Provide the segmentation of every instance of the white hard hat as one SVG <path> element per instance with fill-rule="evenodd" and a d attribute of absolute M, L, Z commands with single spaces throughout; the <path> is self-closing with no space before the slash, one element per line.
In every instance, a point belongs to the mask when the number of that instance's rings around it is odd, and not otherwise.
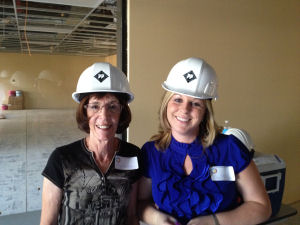
<path fill-rule="evenodd" d="M 210 99 L 217 98 L 217 77 L 215 72 L 213 68 L 207 63 L 202 59 L 193 57 L 181 61 L 174 65 L 168 75 L 167 80 L 163 82 L 162 86 L 165 90 L 197 98 L 202 99 Z"/>
<path fill-rule="evenodd" d="M 134 99 L 134 95 L 130 90 L 129 84 L 124 73 L 122 71 L 108 63 L 101 62 L 95 63 L 91 66 L 84 70 L 80 76 L 78 81 L 76 91 L 72 94 L 72 98 L 79 103 L 83 96 L 85 96 L 81 94 L 93 93 L 98 92 L 110 92 L 123 93 L 128 96 L 128 102 L 130 102 Z"/>
<path fill-rule="evenodd" d="M 254 144 L 250 136 L 245 130 L 234 128 L 227 128 L 223 133 L 227 135 L 233 134 L 231 135 L 233 135 L 241 141 L 248 149 L 250 152 L 253 148 L 254 150 Z"/>

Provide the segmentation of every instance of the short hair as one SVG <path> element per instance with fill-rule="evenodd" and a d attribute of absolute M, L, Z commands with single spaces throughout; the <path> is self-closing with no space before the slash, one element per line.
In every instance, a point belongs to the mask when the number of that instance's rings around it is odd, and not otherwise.
<path fill-rule="evenodd" d="M 88 104 L 89 99 L 93 97 L 101 99 L 104 95 L 108 94 L 108 93 L 113 95 L 118 99 L 120 104 L 121 104 L 122 108 L 116 133 L 120 134 L 125 131 L 128 127 L 131 121 L 131 111 L 128 105 L 128 97 L 124 94 L 120 93 L 108 92 L 98 92 L 94 93 L 90 93 L 84 96 L 81 100 L 77 108 L 76 117 L 77 124 L 79 129 L 87 133 L 90 133 L 89 120 L 85 106 L 87 104 Z"/>
<path fill-rule="evenodd" d="M 160 122 L 158 134 L 153 135 L 150 140 L 155 142 L 155 145 L 158 150 L 163 151 L 168 148 L 171 141 L 171 127 L 169 122 L 167 118 L 167 105 L 171 98 L 175 93 L 166 91 L 163 97 L 159 113 L 159 120 Z M 209 147 L 213 142 L 218 133 L 220 133 L 222 128 L 218 126 L 214 118 L 214 114 L 211 99 L 205 99 L 205 105 L 206 107 L 204 116 L 199 126 L 199 135 L 198 135 L 203 146 L 205 148 Z"/>

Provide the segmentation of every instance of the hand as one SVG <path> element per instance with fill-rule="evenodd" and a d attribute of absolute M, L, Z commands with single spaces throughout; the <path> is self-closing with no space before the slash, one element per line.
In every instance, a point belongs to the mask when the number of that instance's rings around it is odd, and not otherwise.
<path fill-rule="evenodd" d="M 213 219 L 210 215 L 208 216 L 200 216 L 192 219 L 186 224 L 189 225 L 210 225 L 215 224 Z"/>
<path fill-rule="evenodd" d="M 159 213 L 156 217 L 156 224 L 159 225 L 181 225 L 175 218 L 167 214 L 160 212 Z"/>

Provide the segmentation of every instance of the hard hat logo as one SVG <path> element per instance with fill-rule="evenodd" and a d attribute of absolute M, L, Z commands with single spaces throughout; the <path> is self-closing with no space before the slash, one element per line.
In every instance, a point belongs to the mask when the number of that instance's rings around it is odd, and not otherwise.
<path fill-rule="evenodd" d="M 186 81 L 187 81 L 187 83 L 191 82 L 191 81 L 196 79 L 197 78 L 193 71 L 191 69 L 191 71 L 183 75 L 184 76 Z"/>
<path fill-rule="evenodd" d="M 107 77 L 108 79 L 108 75 L 103 71 L 101 71 L 94 76 L 98 81 L 100 81 L 101 84 Z"/>

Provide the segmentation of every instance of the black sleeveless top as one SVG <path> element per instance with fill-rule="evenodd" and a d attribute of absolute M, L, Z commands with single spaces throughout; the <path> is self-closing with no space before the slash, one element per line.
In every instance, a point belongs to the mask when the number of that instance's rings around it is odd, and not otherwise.
<path fill-rule="evenodd" d="M 139 179 L 142 173 L 141 164 L 140 149 L 134 145 L 120 140 L 120 145 L 119 150 L 113 160 L 106 174 L 102 173 L 95 163 L 92 152 L 88 151 L 84 143 L 84 139 L 72 143 L 58 148 L 53 151 L 42 174 L 57 186 L 63 190 L 63 196 L 58 221 L 58 225 L 121 225 L 126 224 L 127 214 L 127 208 L 129 201 L 129 195 L 131 191 L 131 185 Z M 124 169 L 117 166 L 118 169 L 115 168 L 116 158 L 133 160 L 135 165 L 137 162 L 138 168 Z"/>

